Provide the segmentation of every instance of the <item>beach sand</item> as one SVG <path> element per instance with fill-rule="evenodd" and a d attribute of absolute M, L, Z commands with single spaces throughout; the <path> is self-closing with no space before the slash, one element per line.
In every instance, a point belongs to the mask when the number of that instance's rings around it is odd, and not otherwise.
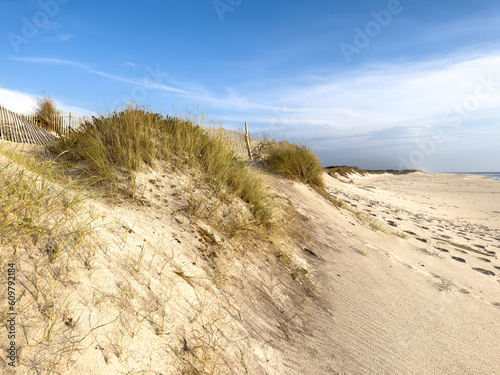
<path fill-rule="evenodd" d="M 500 288 L 498 276 L 500 269 L 500 182 L 472 175 L 432 174 L 416 173 L 408 175 L 386 175 L 351 176 L 352 183 L 344 183 L 327 176 L 327 188 L 335 197 L 343 199 L 353 212 L 333 209 L 302 186 L 284 184 L 283 190 L 289 192 L 295 202 L 317 225 L 315 231 L 317 260 L 310 258 L 311 271 L 321 293 L 322 303 L 313 311 L 308 311 L 311 336 L 299 345 L 295 343 L 286 348 L 289 367 L 287 372 L 299 374 L 306 368 L 314 368 L 316 374 L 500 374 Z"/>
<path fill-rule="evenodd" d="M 51 368 L 62 374 L 170 373 L 327 374 L 500 374 L 500 259 L 500 183 L 477 176 L 433 174 L 351 176 L 352 182 L 344 182 L 324 174 L 326 187 L 332 196 L 344 202 L 344 208 L 338 208 L 309 186 L 265 174 L 276 200 L 296 208 L 302 229 L 310 235 L 310 239 L 272 237 L 267 241 L 253 241 L 251 232 L 242 234 L 245 240 L 225 238 L 203 221 L 185 215 L 183 208 L 190 199 L 202 199 L 205 191 L 196 188 L 194 176 L 160 169 L 138 175 L 139 204 L 125 200 L 111 204 L 100 198 L 86 200 L 98 227 L 94 240 L 99 245 L 84 268 L 79 257 L 68 258 L 68 273 L 53 299 L 61 312 L 41 321 L 36 310 L 32 315 L 24 314 L 17 343 L 22 349 L 22 360 L 16 373 L 30 373 L 36 368 Z M 17 254 L 19 288 L 27 288 L 41 257 L 37 248 Z M 5 350 L 0 365 L 0 373 L 8 373 Z M 6 334 L 0 336 L 0 346 L 7 348 Z M 72 337 L 75 350 L 70 350 L 65 337 Z M 49 326 L 52 340 L 43 341 Z M 77 323 L 68 325 L 68 316 Z"/>

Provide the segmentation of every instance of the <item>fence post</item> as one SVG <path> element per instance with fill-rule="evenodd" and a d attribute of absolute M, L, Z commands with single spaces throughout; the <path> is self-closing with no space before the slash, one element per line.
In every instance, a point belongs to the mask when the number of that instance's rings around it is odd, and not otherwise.
<path fill-rule="evenodd" d="M 253 157 L 252 157 L 250 145 L 249 139 L 248 126 L 246 121 L 245 124 L 245 138 L 247 146 L 248 156 L 249 154 L 249 159 L 253 161 Z"/>
<path fill-rule="evenodd" d="M 67 134 L 69 134 L 71 129 L 72 129 L 72 114 L 73 113 L 69 112 L 69 126 Z"/>

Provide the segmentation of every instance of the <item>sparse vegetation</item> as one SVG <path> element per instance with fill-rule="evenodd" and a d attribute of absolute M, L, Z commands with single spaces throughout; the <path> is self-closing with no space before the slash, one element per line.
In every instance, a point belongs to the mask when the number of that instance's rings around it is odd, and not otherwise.
<path fill-rule="evenodd" d="M 417 172 L 422 172 L 416 169 L 398 170 L 391 170 L 393 169 L 385 170 L 369 170 L 361 169 L 355 166 L 330 166 L 326 167 L 328 174 L 334 177 L 341 176 L 348 179 L 350 175 L 357 174 L 363 176 L 369 174 L 382 174 L 386 173 L 398 175 L 403 174 L 407 174 Z"/>
<path fill-rule="evenodd" d="M 406 240 L 408 239 L 408 235 L 407 234 L 403 232 L 398 232 L 400 233 L 396 233 L 397 236 L 401 238 Z"/>
<path fill-rule="evenodd" d="M 81 209 L 86 196 L 72 184 L 62 187 L 46 179 L 54 174 L 52 162 L 44 162 L 28 157 L 18 157 L 15 162 L 6 157 L 14 152 L 7 152 L 2 144 L 0 152 L 0 271 L 6 275 L 8 264 L 14 264 L 16 283 L 16 310 L 19 327 L 23 327 L 23 336 L 17 335 L 18 360 L 20 364 L 39 369 L 43 368 L 50 373 L 57 372 L 59 364 L 69 360 L 78 345 L 76 341 L 64 340 L 67 327 L 73 328 L 76 323 L 72 316 L 71 308 L 63 296 L 67 291 L 64 287 L 71 277 L 71 271 L 80 268 L 84 269 L 93 262 L 95 250 L 91 243 L 94 218 Z M 8 327 L 7 319 L 11 318 L 8 313 L 7 298 L 2 298 L 0 306 L 0 327 Z M 3 291 L 7 290 L 7 278 L 0 280 L 0 286 Z"/>
<path fill-rule="evenodd" d="M 369 220 L 370 229 L 371 227 L 375 232 L 379 231 L 382 231 L 382 224 L 379 222 L 375 220 Z"/>
<path fill-rule="evenodd" d="M 366 250 L 357 248 L 354 250 L 359 254 L 366 257 L 368 256 L 368 252 Z"/>
<path fill-rule="evenodd" d="M 370 188 L 366 186 L 359 186 L 359 188 L 365 190 L 369 192 L 372 192 L 373 194 L 373 192 L 372 188 Z"/>
<path fill-rule="evenodd" d="M 453 283 L 450 280 L 446 279 L 441 279 L 441 283 L 437 284 L 436 285 L 436 286 L 439 291 L 449 292 L 453 291 L 452 290 Z"/>

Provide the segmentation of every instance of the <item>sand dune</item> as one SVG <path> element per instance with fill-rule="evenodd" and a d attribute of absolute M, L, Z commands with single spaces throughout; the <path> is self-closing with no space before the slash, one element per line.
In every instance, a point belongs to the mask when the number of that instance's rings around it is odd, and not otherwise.
<path fill-rule="evenodd" d="M 173 373 L 252 374 L 500 374 L 500 296 L 498 278 L 500 271 L 500 183 L 475 176 L 422 174 L 352 177 L 353 183 L 345 183 L 324 174 L 328 192 L 346 203 L 340 210 L 308 186 L 264 174 L 279 204 L 293 206 L 300 216 L 293 224 L 303 236 L 261 239 L 246 233 L 228 239 L 201 219 L 186 215 L 186 204 L 209 194 L 197 185 L 196 174 L 181 173 L 159 166 L 138 175 L 137 201 L 88 198 L 81 210 L 97 220 L 90 247 L 67 253 L 52 261 L 43 254 L 49 244 L 26 245 L 16 253 L 18 289 L 38 300 L 25 306 L 18 320 L 20 356 L 17 373 L 55 371 L 60 374 Z M 238 202 L 226 203 L 227 215 L 244 214 Z M 0 366 L 2 373 L 9 371 L 4 352 Z M 0 335 L 1 347 L 7 347 L 6 335 Z M 32 283 L 35 273 L 39 281 Z"/>

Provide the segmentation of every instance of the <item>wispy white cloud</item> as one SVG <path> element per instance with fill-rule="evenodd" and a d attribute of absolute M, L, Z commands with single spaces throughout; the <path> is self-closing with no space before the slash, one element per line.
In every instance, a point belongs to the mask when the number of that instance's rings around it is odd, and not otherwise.
<path fill-rule="evenodd" d="M 20 58 L 14 57 L 13 60 L 40 64 L 57 65 L 69 66 L 70 67 L 81 70 L 100 76 L 114 80 L 137 85 L 144 86 L 146 83 L 142 80 L 122 76 L 98 70 L 89 65 L 69 60 L 49 58 Z M 154 89 L 162 91 L 180 93 L 186 94 L 188 93 L 184 90 L 159 83 L 148 83 L 148 88 Z"/>
<path fill-rule="evenodd" d="M 54 21 L 47 20 L 44 20 L 44 22 L 37 22 L 36 25 L 38 28 L 43 29 L 54 30 L 58 30 L 62 28 L 64 26 L 59 23 Z"/>
<path fill-rule="evenodd" d="M 64 42 L 68 41 L 72 39 L 77 35 L 74 34 L 59 34 L 55 37 L 58 42 Z"/>
<path fill-rule="evenodd" d="M 137 64 L 127 61 L 124 62 L 117 65 L 120 65 L 118 66 L 131 67 L 136 67 L 137 65 Z"/>
<path fill-rule="evenodd" d="M 372 65 L 348 72 L 316 75 L 310 74 L 295 78 L 277 86 L 271 83 L 259 90 L 249 91 L 246 87 L 240 90 L 244 95 L 238 95 L 237 90 L 225 97 L 212 97 L 209 101 L 212 105 L 238 109 L 243 116 L 251 115 L 254 108 L 282 108 L 260 114 L 268 116 L 267 122 L 270 126 L 277 123 L 283 124 L 280 129 L 289 136 L 321 136 L 325 134 L 343 136 L 368 133 L 397 126 L 408 127 L 416 127 L 428 124 L 441 124 L 445 122 L 446 114 L 456 106 L 463 106 L 464 102 L 475 95 L 478 86 L 485 80 L 493 79 L 495 90 L 490 96 L 484 88 L 480 93 L 488 97 L 479 101 L 478 106 L 463 119 L 465 123 L 474 119 L 482 118 L 486 121 L 498 120 L 498 114 L 490 110 L 500 106 L 500 75 L 498 69 L 500 62 L 500 52 L 481 56 L 452 56 L 421 62 Z M 244 111 L 245 106 L 251 111 Z"/>
<path fill-rule="evenodd" d="M 0 105 L 1 105 L 10 110 L 17 113 L 33 113 L 36 103 L 37 96 L 33 94 L 9 89 L 0 87 Z M 72 113 L 79 116 L 88 116 L 96 113 L 80 107 L 65 105 L 61 100 L 55 100 L 57 107 L 61 109 L 65 113 Z"/>

